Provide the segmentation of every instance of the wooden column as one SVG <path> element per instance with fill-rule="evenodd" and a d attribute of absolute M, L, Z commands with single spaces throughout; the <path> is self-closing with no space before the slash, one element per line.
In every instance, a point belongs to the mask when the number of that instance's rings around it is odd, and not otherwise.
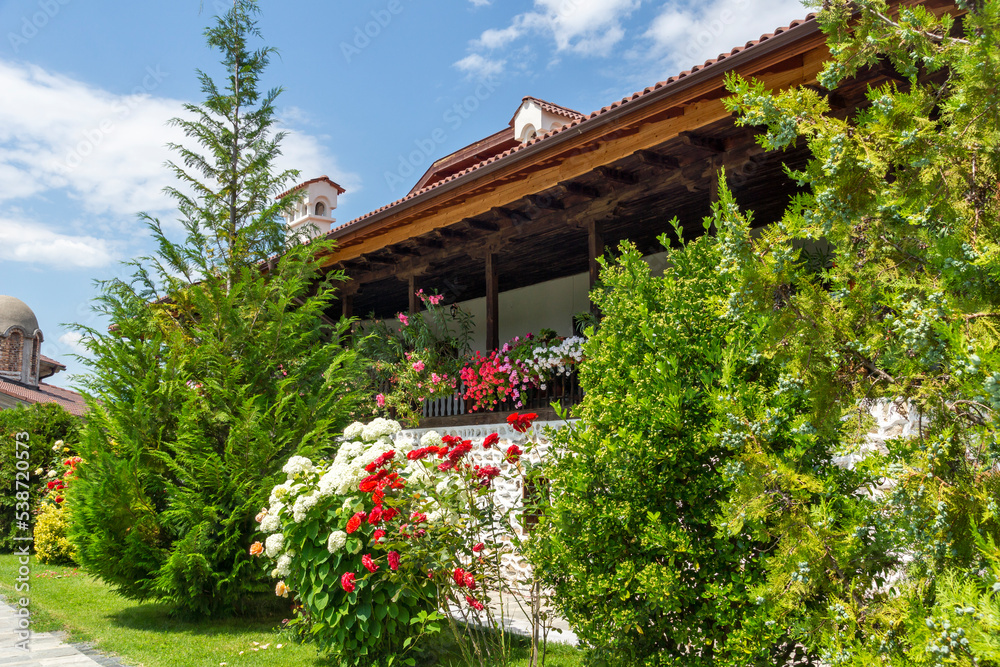
<path fill-rule="evenodd" d="M 593 290 L 599 278 L 600 266 L 597 259 L 603 255 L 605 250 L 603 232 L 603 224 L 595 220 L 589 220 L 588 227 L 589 265 L 590 291 Z M 600 315 L 597 306 L 592 300 L 590 306 L 591 312 L 595 315 Z"/>
<path fill-rule="evenodd" d="M 499 348 L 499 305 L 498 274 L 498 253 L 488 252 L 486 256 L 486 344 L 487 350 L 494 350 Z"/>
<path fill-rule="evenodd" d="M 421 308 L 421 304 L 419 299 L 416 294 L 417 289 L 415 275 L 411 275 L 408 280 L 409 298 L 409 313 L 412 315 L 419 313 Z"/>
<path fill-rule="evenodd" d="M 342 312 L 342 316 L 345 318 L 349 318 L 353 316 L 353 302 L 354 294 L 342 294 L 341 298 Z"/>

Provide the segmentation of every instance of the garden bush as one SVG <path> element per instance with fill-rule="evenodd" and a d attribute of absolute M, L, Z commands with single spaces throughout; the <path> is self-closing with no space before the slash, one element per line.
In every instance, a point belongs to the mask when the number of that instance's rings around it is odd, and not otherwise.
<path fill-rule="evenodd" d="M 42 504 L 37 515 L 34 531 L 34 545 L 38 561 L 44 564 L 67 564 L 76 562 L 75 550 L 67 537 L 70 518 L 69 511 L 54 502 Z"/>
<path fill-rule="evenodd" d="M 208 98 L 203 105 L 187 105 L 188 117 L 173 122 L 204 148 L 204 155 L 176 145 L 180 159 L 170 167 L 181 183 L 167 191 L 176 199 L 186 235 L 182 243 L 168 239 L 159 220 L 146 217 L 158 252 L 133 263 L 133 278 L 104 283 L 96 308 L 112 326 L 107 330 L 83 329 L 90 373 L 84 381 L 93 405 L 83 437 L 86 457 L 72 491 L 71 537 L 82 565 L 132 599 L 158 598 L 174 603 L 179 610 L 199 614 L 252 613 L 269 598 L 266 573 L 248 554 L 256 511 L 267 500 L 267 490 L 281 479 L 281 463 L 294 453 L 312 456 L 336 450 L 336 435 L 349 421 L 367 373 L 355 354 L 339 345 L 348 324 L 331 325 L 327 315 L 342 273 L 321 271 L 316 258 L 332 250 L 321 238 L 306 246 L 288 237 L 281 217 L 302 194 L 286 187 L 296 172 L 276 172 L 272 165 L 280 153 L 281 133 L 273 133 L 276 90 L 261 92 L 261 79 L 272 49 L 251 49 L 248 42 L 257 36 L 254 1 L 238 0 L 207 34 L 209 45 L 221 52 L 226 84 L 218 87 L 205 73 L 199 77 Z"/>
<path fill-rule="evenodd" d="M 485 440 L 483 451 L 500 465 L 473 463 L 472 441 L 428 431 L 419 443 L 392 440 L 401 427 L 394 421 L 378 419 L 366 425 L 355 423 L 345 431 L 345 440 L 333 461 L 314 461 L 295 456 L 285 465 L 286 481 L 272 489 L 270 503 L 257 517 L 267 537 L 253 545 L 250 552 L 273 560 L 277 595 L 292 595 L 303 605 L 301 623 L 322 648 L 348 664 L 389 664 L 401 659 L 412 665 L 419 638 L 449 627 L 468 664 L 500 664 L 509 659 L 510 639 L 506 632 L 486 633 L 484 627 L 504 627 L 501 594 L 516 595 L 516 582 L 503 570 L 502 557 L 521 549 L 511 522 L 523 508 L 499 508 L 491 484 L 501 473 L 525 479 L 528 472 L 521 456 L 530 449 L 529 443 L 503 443 L 495 433 Z M 512 416 L 516 429 L 527 432 L 534 415 Z"/>
<path fill-rule="evenodd" d="M 73 453 L 79 438 L 80 420 L 67 412 L 59 405 L 53 403 L 39 404 L 28 406 L 20 405 L 14 408 L 0 411 L 0 551 L 11 551 L 14 547 L 13 537 L 17 534 L 24 536 L 24 532 L 16 527 L 15 503 L 25 502 L 18 499 L 18 492 L 28 491 L 28 511 L 33 513 L 47 491 L 46 482 L 63 472 L 62 461 Z M 28 474 L 28 479 L 17 477 L 16 438 L 17 433 L 26 433 L 28 448 L 28 469 L 20 472 Z M 18 485 L 18 480 L 27 486 Z"/>

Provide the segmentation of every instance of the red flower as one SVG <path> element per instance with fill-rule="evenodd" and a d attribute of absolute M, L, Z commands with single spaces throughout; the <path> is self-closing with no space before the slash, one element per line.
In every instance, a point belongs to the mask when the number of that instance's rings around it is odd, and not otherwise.
<path fill-rule="evenodd" d="M 523 452 L 515 443 L 507 449 L 506 456 L 507 461 L 513 463 L 517 461 L 523 453 Z"/>
<path fill-rule="evenodd" d="M 47 483 L 47 487 L 50 491 L 51 490 L 56 486 L 56 482 L 54 481 L 50 481 Z"/>
<path fill-rule="evenodd" d="M 374 542 L 379 543 L 382 538 L 386 535 L 386 531 L 380 529 L 374 530 L 373 539 Z"/>
<path fill-rule="evenodd" d="M 419 512 L 415 512 L 411 515 L 411 519 L 414 524 L 418 524 L 426 521 L 427 519 L 426 515 Z"/>
<path fill-rule="evenodd" d="M 383 509 L 383 521 L 391 521 L 394 517 L 398 515 L 398 510 L 394 508 L 391 507 Z"/>
<path fill-rule="evenodd" d="M 472 590 L 476 590 L 476 582 L 474 576 L 470 573 L 466 572 L 464 578 L 464 582 L 465 586 Z"/>
<path fill-rule="evenodd" d="M 380 506 L 384 499 L 384 492 L 379 489 L 372 492 L 372 500 L 375 505 Z"/>
<path fill-rule="evenodd" d="M 354 515 L 348 522 L 346 528 L 346 533 L 351 534 L 359 528 L 361 524 L 361 519 L 358 515 Z"/>
<path fill-rule="evenodd" d="M 382 520 L 383 516 L 383 510 L 377 506 L 372 509 L 370 514 L 368 515 L 367 520 L 370 525 L 376 525 Z"/>
<path fill-rule="evenodd" d="M 64 498 L 60 496 L 58 496 L 55 498 L 55 502 L 58 503 L 62 503 L 64 500 Z"/>
<path fill-rule="evenodd" d="M 429 579 L 433 579 L 434 574 L 433 570 L 428 570 L 428 571 L 427 575 Z"/>
<path fill-rule="evenodd" d="M 362 565 L 372 573 L 374 573 L 380 568 L 376 565 L 375 565 L 370 555 L 366 554 L 362 556 Z"/>
<path fill-rule="evenodd" d="M 355 574 L 352 572 L 347 572 L 342 575 L 341 580 L 341 585 L 345 592 L 349 593 L 354 591 L 356 587 L 354 582 L 355 578 Z"/>
<path fill-rule="evenodd" d="M 481 542 L 472 547 L 473 552 L 477 553 L 481 552 L 484 548 L 484 543 Z"/>
<path fill-rule="evenodd" d="M 369 473 L 370 474 L 374 473 L 376 469 L 376 465 L 373 461 L 372 463 L 370 463 L 364 467 L 365 471 Z"/>
<path fill-rule="evenodd" d="M 493 479 L 500 474 L 499 468 L 492 466 L 484 466 L 476 470 L 475 475 L 479 478 L 481 487 L 485 487 L 489 485 Z"/>
<path fill-rule="evenodd" d="M 516 431 L 523 434 L 529 430 L 533 421 L 539 416 L 535 413 L 528 413 L 522 414 L 514 413 L 507 417 L 508 424 Z"/>
<path fill-rule="evenodd" d="M 442 462 L 438 466 L 439 471 L 445 471 L 449 470 L 453 468 L 455 464 L 451 460 Z"/>
<path fill-rule="evenodd" d="M 498 442 L 500 438 L 498 433 L 493 433 L 486 437 L 483 443 L 483 448 L 487 449 Z"/>
<path fill-rule="evenodd" d="M 466 595 L 466 600 L 471 607 L 478 611 L 482 611 L 484 609 L 484 605 L 473 597 L 469 595 Z"/>
<path fill-rule="evenodd" d="M 464 569 L 459 567 L 454 569 L 453 574 L 453 578 L 455 582 L 458 586 L 463 586 L 465 583 L 465 577 L 466 573 Z"/>
<path fill-rule="evenodd" d="M 387 559 L 390 569 L 394 571 L 398 570 L 400 562 L 400 557 L 397 551 L 392 551 L 387 554 Z"/>
<path fill-rule="evenodd" d="M 455 446 L 447 456 L 452 463 L 457 464 L 467 453 L 471 451 L 472 447 L 471 441 L 465 440 Z"/>

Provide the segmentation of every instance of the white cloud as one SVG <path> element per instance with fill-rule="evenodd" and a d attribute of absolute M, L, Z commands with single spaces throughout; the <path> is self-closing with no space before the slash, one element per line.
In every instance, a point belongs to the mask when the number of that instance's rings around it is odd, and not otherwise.
<path fill-rule="evenodd" d="M 570 52 L 586 56 L 607 56 L 626 34 L 622 23 L 640 4 L 641 0 L 534 0 L 533 10 L 516 15 L 507 27 L 486 29 L 478 38 L 470 43 L 471 54 L 454 64 L 457 68 L 466 72 L 470 71 L 495 73 L 499 72 L 496 62 L 502 64 L 503 60 L 489 59 L 482 52 L 504 49 L 519 39 L 536 35 L 541 35 L 553 41 L 557 52 Z"/>
<path fill-rule="evenodd" d="M 82 344 L 83 336 L 80 332 L 67 332 L 58 337 L 58 342 L 67 348 L 69 352 L 82 356 L 90 356 L 89 350 Z"/>
<path fill-rule="evenodd" d="M 479 54 L 473 53 L 455 63 L 454 66 L 471 77 L 476 78 L 488 79 L 497 75 L 502 71 L 506 61 L 504 60 L 494 60 L 486 58 Z"/>
<path fill-rule="evenodd" d="M 0 221 L 1 257 L 9 260 L 81 267 L 100 266 L 112 260 L 112 247 L 127 237 L 135 244 L 144 232 L 141 224 L 135 222 L 135 214 L 142 211 L 161 217 L 167 225 L 174 219 L 175 203 L 162 192 L 164 187 L 178 184 L 163 163 L 178 158 L 165 144 L 174 143 L 200 148 L 167 121 L 184 113 L 182 100 L 154 96 L 157 87 L 171 74 L 150 66 L 130 94 L 115 94 L 31 65 L 0 62 L 0 162 L 0 203 L 8 218 Z M 360 188 L 360 177 L 341 168 L 336 159 L 324 149 L 321 138 L 285 128 L 288 133 L 276 165 L 277 169 L 300 169 L 303 180 L 326 174 L 354 192 Z M 73 212 L 68 216 L 48 205 L 44 208 L 53 219 L 30 224 L 11 216 L 11 210 L 54 200 L 70 200 Z M 304 125 L 308 120 L 296 107 L 286 107 L 282 124 Z M 86 230 L 73 237 L 67 230 L 66 218 L 87 220 Z"/>
<path fill-rule="evenodd" d="M 800 0 L 710 0 L 704 3 L 679 6 L 672 2 L 665 4 L 644 35 L 650 48 L 632 51 L 631 56 L 657 59 L 666 73 L 670 75 L 704 62 L 773 30 L 778 27 L 788 25 L 792 20 L 804 18 L 807 12 Z"/>
<path fill-rule="evenodd" d="M 83 235 L 75 236 L 58 232 L 38 223 L 0 218 L 0 260 L 42 264 L 56 268 L 89 268 L 105 266 L 115 259 L 111 243 L 107 240 Z"/>
<path fill-rule="evenodd" d="M 477 7 L 489 6 L 491 4 L 491 0 L 469 0 L 473 5 Z"/>

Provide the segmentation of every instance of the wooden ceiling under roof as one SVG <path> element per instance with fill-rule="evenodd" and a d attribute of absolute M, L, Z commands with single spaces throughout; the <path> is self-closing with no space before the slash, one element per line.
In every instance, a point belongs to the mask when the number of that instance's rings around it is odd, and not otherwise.
<path fill-rule="evenodd" d="M 732 57 L 726 67 L 705 68 L 673 94 L 663 94 L 646 104 L 624 105 L 603 115 L 614 116 L 599 124 L 599 115 L 459 177 L 447 184 L 380 210 L 331 233 L 341 246 L 324 260 L 328 267 L 343 269 L 352 280 L 345 288 L 354 314 L 388 317 L 412 307 L 412 286 L 444 294 L 450 303 L 488 295 L 486 258 L 493 260 L 501 291 L 593 270 L 592 247 L 599 229 L 598 243 L 609 249 L 628 238 L 647 254 L 661 250 L 656 237 L 671 231 L 670 219 L 678 217 L 686 237 L 703 233 L 702 219 L 709 213 L 720 168 L 725 167 L 729 184 L 740 205 L 753 212 L 755 224 L 762 225 L 778 220 L 797 189 L 784 170 L 804 167 L 809 155 L 803 147 L 768 154 L 755 142 L 755 129 L 738 127 L 723 106 L 725 70 L 761 80 L 771 89 L 813 84 L 828 54 L 824 38 L 812 20 L 786 32 Z M 866 89 L 899 78 L 888 66 L 868 70 L 830 94 L 832 114 L 844 116 L 866 103 Z"/>

